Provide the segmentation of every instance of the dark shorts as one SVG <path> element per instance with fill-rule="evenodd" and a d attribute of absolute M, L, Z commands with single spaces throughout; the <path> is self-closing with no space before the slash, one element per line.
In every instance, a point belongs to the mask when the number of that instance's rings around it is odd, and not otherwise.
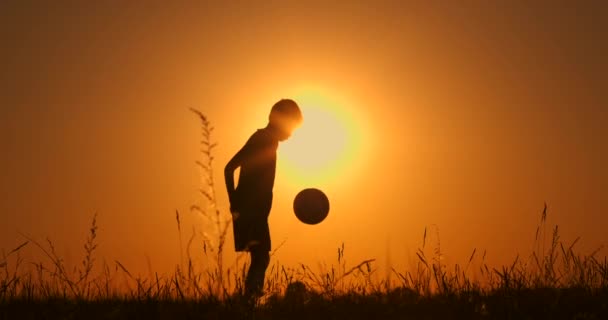
<path fill-rule="evenodd" d="M 271 247 L 271 243 L 268 223 L 267 218 L 267 214 L 254 213 L 245 211 L 245 212 L 233 214 L 233 228 L 235 247 L 235 251 L 249 251 L 254 245 L 260 250 L 270 251 Z"/>

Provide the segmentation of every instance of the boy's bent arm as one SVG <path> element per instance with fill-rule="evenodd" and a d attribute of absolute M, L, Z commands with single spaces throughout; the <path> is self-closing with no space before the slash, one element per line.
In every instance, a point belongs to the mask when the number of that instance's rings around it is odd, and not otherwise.
<path fill-rule="evenodd" d="M 225 168 L 224 173 L 225 180 L 227 191 L 231 205 L 232 205 L 234 192 L 235 192 L 234 176 L 234 172 L 239 165 L 237 164 L 235 160 L 236 156 L 235 155 L 228 163 Z"/>
<path fill-rule="evenodd" d="M 243 148 L 233 156 L 233 157 L 227 164 L 224 170 L 224 174 L 226 186 L 228 194 L 231 207 L 231 210 L 234 209 L 236 203 L 234 201 L 236 200 L 235 193 L 234 172 L 237 168 L 241 166 L 244 160 L 245 155 L 244 148 Z"/>

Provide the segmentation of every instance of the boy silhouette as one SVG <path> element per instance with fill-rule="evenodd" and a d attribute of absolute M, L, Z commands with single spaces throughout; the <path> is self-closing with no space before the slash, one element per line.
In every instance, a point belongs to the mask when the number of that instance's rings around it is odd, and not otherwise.
<path fill-rule="evenodd" d="M 291 99 L 281 99 L 272 107 L 269 117 L 269 122 L 265 128 L 257 130 L 227 164 L 225 168 L 225 180 L 230 203 L 230 210 L 232 214 L 235 251 L 246 251 L 250 253 L 251 261 L 245 281 L 245 295 L 249 297 L 262 296 L 265 274 L 270 258 L 271 241 L 267 219 L 271 210 L 276 166 L 276 153 L 278 142 L 286 140 L 291 134 L 302 122 L 302 115 L 298 105 Z M 235 189 L 234 178 L 234 171 L 240 167 L 238 183 Z"/>

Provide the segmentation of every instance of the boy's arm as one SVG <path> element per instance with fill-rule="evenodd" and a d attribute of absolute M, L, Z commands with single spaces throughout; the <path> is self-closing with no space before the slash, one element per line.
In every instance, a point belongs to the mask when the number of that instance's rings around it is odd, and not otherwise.
<path fill-rule="evenodd" d="M 235 194 L 234 171 L 243 164 L 246 156 L 246 146 L 245 146 L 235 154 L 232 158 L 227 164 L 224 171 L 225 182 L 229 198 L 231 212 L 234 212 L 237 208 L 236 198 Z"/>

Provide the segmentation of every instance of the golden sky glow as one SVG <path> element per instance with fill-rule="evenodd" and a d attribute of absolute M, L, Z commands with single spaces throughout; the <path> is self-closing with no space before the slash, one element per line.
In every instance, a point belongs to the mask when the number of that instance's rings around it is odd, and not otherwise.
<path fill-rule="evenodd" d="M 345 101 L 341 102 L 327 90 L 308 88 L 292 95 L 300 105 L 305 119 L 301 127 L 296 130 L 292 137 L 281 145 L 279 153 L 280 162 L 284 167 L 291 181 L 298 186 L 313 186 L 319 183 L 324 183 L 347 179 L 346 174 L 349 170 L 364 161 L 365 153 L 365 146 L 361 136 L 369 136 L 370 132 L 363 132 L 364 128 L 357 124 L 352 113 L 357 111 Z"/>
<path fill-rule="evenodd" d="M 189 211 L 190 206 L 205 204 L 200 195 L 201 179 L 194 161 L 200 159 L 200 122 L 187 108 L 194 107 L 206 113 L 216 130 L 215 174 L 220 210 L 228 210 L 222 168 L 255 130 L 266 126 L 271 105 L 282 98 L 292 98 L 302 105 L 305 121 L 293 138 L 280 145 L 273 208 L 269 219 L 274 248 L 286 241 L 273 258 L 288 265 L 334 262 L 336 249 L 344 242 L 349 262 L 370 258 L 399 267 L 410 264 L 426 226 L 437 226 L 447 262 L 467 259 L 473 249 L 487 249 L 489 262 L 505 262 L 530 249 L 543 202 L 549 203 L 549 223 L 559 224 L 565 242 L 581 236 L 580 246 L 586 253 L 608 242 L 605 230 L 608 223 L 608 116 L 606 94 L 606 13 L 587 2 L 548 6 L 538 3 L 484 2 L 466 7 L 455 2 L 361 1 L 310 2 L 288 1 L 206 2 L 196 5 L 85 1 L 65 7 L 51 2 L 26 4 L 17 1 L 0 3 L 0 58 L 3 68 L 0 74 L 0 249 L 9 250 L 22 242 L 18 231 L 42 239 L 49 235 L 68 260 L 77 262 L 91 217 L 98 212 L 100 255 L 109 261 L 119 260 L 135 271 L 148 272 L 148 259 L 155 270 L 171 270 L 180 258 L 174 210 L 182 213 L 186 238 L 204 231 L 202 218 Z M 328 194 L 332 206 L 326 221 L 312 227 L 298 222 L 291 209 L 294 196 L 304 187 L 318 187 Z"/>

